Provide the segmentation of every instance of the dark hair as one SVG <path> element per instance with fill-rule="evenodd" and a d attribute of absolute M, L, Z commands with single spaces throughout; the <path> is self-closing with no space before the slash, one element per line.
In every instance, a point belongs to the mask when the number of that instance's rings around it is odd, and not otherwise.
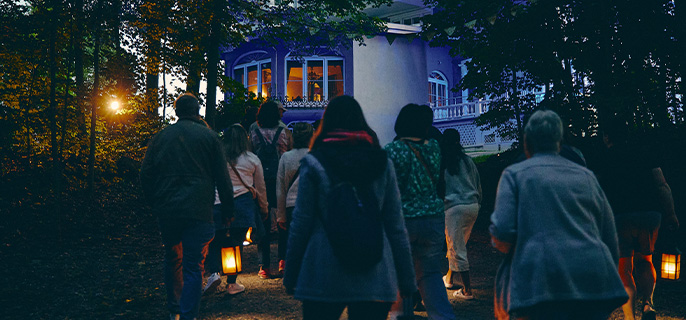
<path fill-rule="evenodd" d="M 200 107 L 198 99 L 191 93 L 185 93 L 180 96 L 175 100 L 174 105 L 176 115 L 180 118 L 183 117 L 189 117 L 198 116 L 199 114 Z"/>
<path fill-rule="evenodd" d="M 432 125 L 433 119 L 433 113 L 430 107 L 426 105 L 406 104 L 400 111 L 397 117 L 394 128 L 396 135 L 401 138 L 404 137 L 413 137 L 425 139 L 428 137 L 429 129 Z"/>
<path fill-rule="evenodd" d="M 299 148 L 307 148 L 313 135 L 313 129 L 312 125 L 306 122 L 297 122 L 293 127 L 292 133 L 293 133 L 294 148 L 298 149 Z"/>
<path fill-rule="evenodd" d="M 279 103 L 275 101 L 271 100 L 262 104 L 259 109 L 256 117 L 259 127 L 264 128 L 273 128 L 277 127 L 281 118 L 279 110 Z"/>
<path fill-rule="evenodd" d="M 335 130 L 358 131 L 366 131 L 372 138 L 374 147 L 380 148 L 378 138 L 376 134 L 368 125 L 365 119 L 361 108 L 358 102 L 351 96 L 343 95 L 334 98 L 329 102 L 323 115 L 322 120 L 312 140 L 310 147 L 311 150 L 318 148 L 328 133 Z"/>
<path fill-rule="evenodd" d="M 237 158 L 242 154 L 248 151 L 250 144 L 248 138 L 247 131 L 239 124 L 234 124 L 228 128 L 223 131 L 223 135 L 222 139 L 224 143 L 224 147 L 226 155 L 228 161 L 234 164 Z"/>
<path fill-rule="evenodd" d="M 462 159 L 467 156 L 461 143 L 461 137 L 458 130 L 451 128 L 444 131 L 440 143 L 441 149 L 442 163 L 451 175 L 455 175 L 458 173 L 459 165 Z"/>
<path fill-rule="evenodd" d="M 241 119 L 241 124 L 247 131 L 250 127 L 250 125 L 256 121 L 256 118 L 259 108 L 258 106 L 251 106 L 246 108 L 246 111 L 244 116 L 242 120 Z"/>

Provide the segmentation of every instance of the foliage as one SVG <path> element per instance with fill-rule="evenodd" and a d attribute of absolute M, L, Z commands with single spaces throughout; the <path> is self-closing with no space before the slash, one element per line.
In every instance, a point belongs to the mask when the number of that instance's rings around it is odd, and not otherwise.
<path fill-rule="evenodd" d="M 669 0 L 657 1 L 566 1 L 506 0 L 490 1 L 468 0 L 462 1 L 426 0 L 427 4 L 441 7 L 435 14 L 425 19 L 424 33 L 432 38 L 432 45 L 451 47 L 451 54 L 472 58 L 468 64 L 469 72 L 460 83 L 460 89 L 470 89 L 472 98 L 492 99 L 490 110 L 478 119 L 478 123 L 488 127 L 497 127 L 500 135 L 504 137 L 517 136 L 521 129 L 521 116 L 528 114 L 536 108 L 548 108 L 557 111 L 570 126 L 571 133 L 580 136 L 594 133 L 598 117 L 616 114 L 634 122 L 637 127 L 682 125 L 684 121 L 683 102 L 678 99 L 683 90 L 679 79 L 684 73 L 684 39 L 684 6 Z M 538 89 L 544 94 L 539 102 L 532 93 Z"/>
<path fill-rule="evenodd" d="M 137 162 L 142 159 L 147 141 L 169 120 L 159 117 L 158 109 L 163 101 L 165 108 L 183 90 L 198 93 L 200 81 L 206 80 L 210 87 L 220 86 L 228 98 L 220 104 L 215 127 L 222 128 L 242 118 L 248 106 L 259 105 L 262 101 L 234 82 L 222 76 L 218 50 L 261 38 L 269 43 L 295 47 L 348 45 L 384 28 L 380 20 L 368 18 L 359 11 L 367 6 L 387 4 L 389 0 L 298 1 L 298 9 L 292 7 L 293 1 L 277 1 L 275 6 L 263 1 L 241 0 L 193 0 L 189 1 L 153 0 L 42 0 L 16 1 L 0 0 L 0 164 L 4 187 L 10 188 L 22 184 L 22 177 L 45 176 L 44 190 L 59 194 L 63 185 L 77 189 L 84 186 L 89 175 L 89 153 L 93 148 L 95 182 L 109 183 L 135 173 Z M 186 83 L 186 89 L 167 90 L 166 83 L 159 85 L 160 74 Z M 198 96 L 207 103 L 209 119 L 216 99 L 213 92 L 208 91 L 208 96 Z M 107 108 L 111 100 L 117 100 L 122 107 L 118 112 Z M 92 131 L 95 144 L 91 149 L 88 137 Z M 37 187 L 26 181 L 26 187 Z"/>

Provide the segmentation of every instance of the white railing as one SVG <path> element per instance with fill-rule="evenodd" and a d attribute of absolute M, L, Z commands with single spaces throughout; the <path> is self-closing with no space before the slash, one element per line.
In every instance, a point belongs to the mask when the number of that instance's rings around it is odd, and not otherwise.
<path fill-rule="evenodd" d="M 434 121 L 448 121 L 463 118 L 473 118 L 478 116 L 488 110 L 488 101 L 480 101 L 461 103 L 457 103 L 457 99 L 450 99 L 441 103 L 429 103 L 434 113 Z"/>

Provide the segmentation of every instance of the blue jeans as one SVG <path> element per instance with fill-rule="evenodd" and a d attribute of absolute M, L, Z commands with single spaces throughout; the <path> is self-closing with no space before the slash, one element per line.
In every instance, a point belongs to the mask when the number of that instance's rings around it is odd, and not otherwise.
<path fill-rule="evenodd" d="M 406 227 L 408 232 L 412 255 L 418 287 L 426 308 L 429 319 L 436 320 L 440 320 L 447 319 L 452 320 L 456 319 L 452 306 L 448 298 L 446 289 L 442 279 L 443 275 L 441 269 L 442 260 L 445 256 L 443 249 L 445 242 L 445 217 L 441 215 L 429 217 L 411 218 L 405 220 Z"/>
<path fill-rule="evenodd" d="M 215 232 L 215 227 L 213 223 L 187 219 L 171 221 L 160 221 L 160 227 L 165 253 L 164 271 L 165 275 L 165 284 L 167 292 L 167 301 L 169 312 L 173 314 L 180 314 L 182 319 L 193 319 L 197 317 L 199 309 L 199 304 L 202 293 L 202 274 L 204 266 L 204 261 L 207 254 L 209 242 L 213 239 Z"/>

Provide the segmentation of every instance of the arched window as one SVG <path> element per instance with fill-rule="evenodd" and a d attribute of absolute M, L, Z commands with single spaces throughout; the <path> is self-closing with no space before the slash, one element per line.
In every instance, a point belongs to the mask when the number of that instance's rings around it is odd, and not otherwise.
<path fill-rule="evenodd" d="M 310 56 L 299 59 L 293 58 L 286 58 L 286 96 L 289 101 L 325 101 L 344 94 L 344 63 L 343 58 L 339 57 L 325 56 Z"/>
<path fill-rule="evenodd" d="M 266 52 L 262 51 L 253 52 L 243 56 L 237 60 L 236 65 L 233 69 L 233 78 L 241 83 L 250 91 L 259 96 L 269 97 L 272 96 L 272 75 L 271 58 Z"/>
<path fill-rule="evenodd" d="M 431 107 L 438 107 L 447 105 L 447 101 L 448 95 L 447 91 L 448 85 L 447 80 L 439 71 L 435 71 L 431 73 L 428 79 L 429 84 L 428 87 L 429 99 L 429 103 Z"/>

